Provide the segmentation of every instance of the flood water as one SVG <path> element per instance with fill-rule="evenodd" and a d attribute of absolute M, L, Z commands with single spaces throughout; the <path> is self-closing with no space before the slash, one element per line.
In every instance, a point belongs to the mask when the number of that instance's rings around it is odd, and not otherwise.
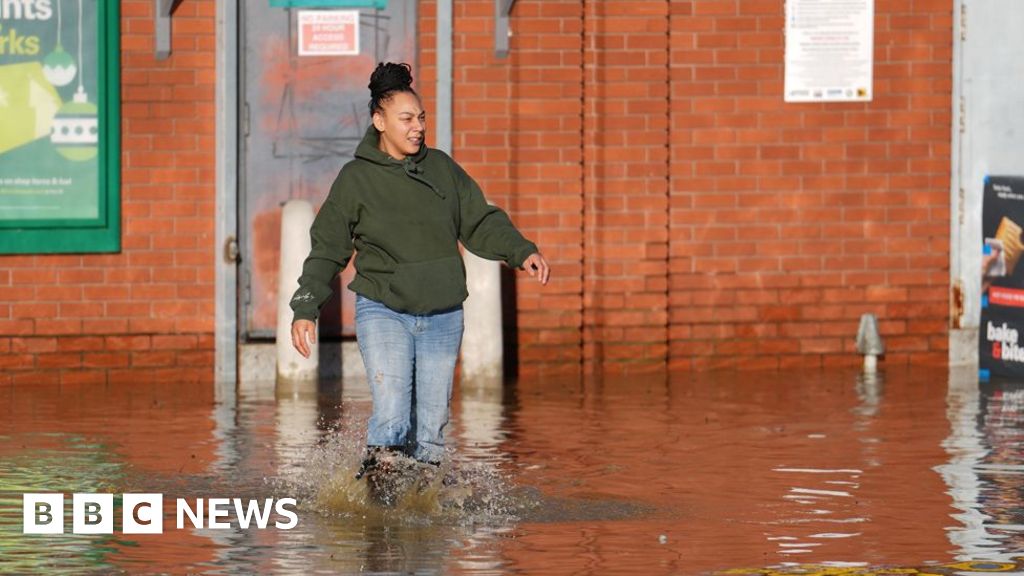
<path fill-rule="evenodd" d="M 0 573 L 391 574 L 941 574 L 1024 573 L 1024 472 L 1024 384 L 978 384 L 973 373 L 899 368 L 868 378 L 853 372 L 819 372 L 657 375 L 619 379 L 521 380 L 499 390 L 457 389 L 453 400 L 450 459 L 431 482 L 417 483 L 385 507 L 354 478 L 370 404 L 364 386 L 320 385 L 318 390 L 275 390 L 273 384 L 246 384 L 237 393 L 203 385 L 138 383 L 131 386 L 0 386 Z M 294 529 L 239 527 L 218 530 L 176 525 L 175 501 L 216 498 L 297 499 Z M 118 503 L 114 535 L 71 534 L 72 493 L 113 493 Z M 64 535 L 22 535 L 22 494 L 56 492 L 65 494 L 66 523 Z M 121 532 L 120 500 L 123 493 L 164 494 L 164 533 L 149 536 Z"/>

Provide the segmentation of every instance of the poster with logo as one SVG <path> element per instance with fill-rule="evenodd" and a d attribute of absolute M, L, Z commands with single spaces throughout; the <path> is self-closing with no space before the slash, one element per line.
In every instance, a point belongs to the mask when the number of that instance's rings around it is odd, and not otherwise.
<path fill-rule="evenodd" d="M 46 252 L 109 251 L 110 228 L 116 226 L 112 219 L 118 178 L 116 157 L 118 134 L 116 119 L 117 103 L 116 72 L 116 19 L 109 34 L 112 15 L 116 17 L 116 1 L 76 0 L 21 0 L 17 2 L 0 2 L 0 193 L 0 252 Z"/>
<path fill-rule="evenodd" d="M 785 41 L 784 102 L 859 102 L 872 100 L 874 16 L 874 0 L 786 0 L 785 5 Z"/>
<path fill-rule="evenodd" d="M 980 375 L 982 379 L 997 376 L 1024 378 L 1024 289 L 1024 263 L 1020 262 L 1024 251 L 1022 236 L 1024 229 L 1024 177 L 988 176 L 985 181 L 982 214 L 981 317 L 980 321 L 979 352 Z"/>

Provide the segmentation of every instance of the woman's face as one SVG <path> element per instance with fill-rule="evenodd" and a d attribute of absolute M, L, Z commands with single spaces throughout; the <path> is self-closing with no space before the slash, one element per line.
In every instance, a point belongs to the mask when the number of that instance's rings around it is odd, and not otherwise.
<path fill-rule="evenodd" d="M 407 156 L 416 154 L 425 140 L 426 122 L 426 116 L 419 99 L 416 95 L 406 92 L 393 93 L 391 98 L 381 105 L 382 110 L 373 114 L 373 124 L 380 133 L 380 146 L 383 151 L 393 158 L 401 160 Z"/>

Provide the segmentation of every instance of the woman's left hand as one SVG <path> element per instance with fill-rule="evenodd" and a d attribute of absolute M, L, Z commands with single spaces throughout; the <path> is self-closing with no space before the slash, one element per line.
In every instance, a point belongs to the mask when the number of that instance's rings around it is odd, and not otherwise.
<path fill-rule="evenodd" d="M 536 277 L 542 285 L 546 285 L 548 281 L 550 273 L 550 269 L 548 264 L 544 257 L 538 252 L 529 256 L 523 263 L 523 267 L 532 277 Z"/>

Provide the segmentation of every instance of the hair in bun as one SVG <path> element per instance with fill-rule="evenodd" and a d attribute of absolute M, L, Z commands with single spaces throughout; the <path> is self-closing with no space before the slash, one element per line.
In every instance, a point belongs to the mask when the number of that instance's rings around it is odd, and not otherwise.
<path fill-rule="evenodd" d="M 410 65 L 406 63 L 397 63 L 388 62 L 379 63 L 371 75 L 369 85 L 371 96 L 369 106 L 371 115 L 381 110 L 382 104 L 387 101 L 396 93 L 401 92 L 416 93 L 411 86 L 413 79 Z"/>

